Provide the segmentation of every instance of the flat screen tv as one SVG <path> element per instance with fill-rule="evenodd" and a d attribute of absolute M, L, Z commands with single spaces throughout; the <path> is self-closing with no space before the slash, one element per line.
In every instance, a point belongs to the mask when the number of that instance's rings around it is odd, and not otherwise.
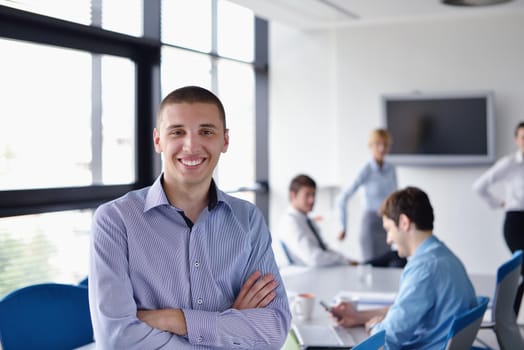
<path fill-rule="evenodd" d="M 495 159 L 494 141 L 494 118 L 493 93 L 485 91 L 483 92 L 473 92 L 426 94 L 421 93 L 411 94 L 382 95 L 383 119 L 384 124 L 392 136 L 393 142 L 387 159 L 395 164 L 406 165 L 467 165 L 492 163 Z"/>

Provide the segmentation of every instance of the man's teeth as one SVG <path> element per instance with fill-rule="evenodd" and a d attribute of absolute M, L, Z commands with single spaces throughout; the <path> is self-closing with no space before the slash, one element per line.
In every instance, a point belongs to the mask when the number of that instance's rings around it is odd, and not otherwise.
<path fill-rule="evenodd" d="M 190 166 L 194 166 L 198 165 L 202 163 L 202 160 L 182 160 L 182 163 L 185 165 Z"/>

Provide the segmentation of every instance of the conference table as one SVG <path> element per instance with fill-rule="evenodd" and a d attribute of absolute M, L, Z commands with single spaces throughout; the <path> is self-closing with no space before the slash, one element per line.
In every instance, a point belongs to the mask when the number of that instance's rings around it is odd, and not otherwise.
<path fill-rule="evenodd" d="M 301 321 L 294 317 L 292 322 L 305 322 L 315 324 L 334 324 L 332 319 L 319 303 L 320 299 L 329 304 L 334 302 L 336 296 L 341 294 L 355 296 L 359 308 L 373 307 L 373 300 L 378 301 L 376 307 L 383 305 L 383 301 L 392 300 L 398 290 L 402 268 L 365 268 L 361 266 L 342 266 L 318 268 L 312 268 L 289 266 L 280 270 L 292 308 L 294 295 L 302 293 L 309 293 L 315 295 L 316 301 L 311 320 Z M 483 274 L 469 274 L 470 278 L 474 286 L 477 295 L 483 295 L 491 298 L 495 287 L 495 276 Z M 358 343 L 369 336 L 363 326 L 346 329 Z M 298 349 L 298 343 L 291 332 L 283 349 L 289 350 Z M 359 303 L 358 298 L 363 302 Z"/>
<path fill-rule="evenodd" d="M 327 312 L 317 303 L 322 300 L 329 304 L 333 302 L 334 298 L 340 293 L 345 293 L 357 295 L 364 299 L 368 296 L 375 298 L 382 296 L 386 299 L 392 299 L 398 290 L 402 269 L 396 268 L 371 268 L 360 266 L 342 266 L 318 268 L 314 268 L 291 266 L 285 266 L 280 271 L 291 305 L 296 294 L 305 293 L 315 294 L 316 302 L 311 320 L 303 321 L 315 324 L 334 324 Z M 475 288 L 476 294 L 492 297 L 495 285 L 495 275 L 479 274 L 470 274 L 470 278 Z M 369 336 L 363 327 L 354 327 L 347 330 L 358 343 Z M 294 335 L 290 332 L 283 349 L 288 350 L 294 350 L 299 348 Z M 95 350 L 95 342 L 77 349 L 86 350 Z M 293 318 L 293 322 L 303 322 Z M 370 305 L 366 303 L 366 307 Z"/>

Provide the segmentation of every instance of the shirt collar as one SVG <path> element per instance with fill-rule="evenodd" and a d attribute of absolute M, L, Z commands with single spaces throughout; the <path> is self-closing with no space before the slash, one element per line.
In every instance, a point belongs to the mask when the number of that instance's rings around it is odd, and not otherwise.
<path fill-rule="evenodd" d="M 517 163 L 523 163 L 523 158 L 524 158 L 523 154 L 519 149 L 516 154 L 516 159 Z"/>
<path fill-rule="evenodd" d="M 372 157 L 370 161 L 372 169 L 376 171 L 385 170 L 389 167 L 389 164 L 384 160 L 382 164 L 382 167 L 380 167 L 377 161 L 373 158 Z"/>
<path fill-rule="evenodd" d="M 298 216 L 303 216 L 305 219 L 306 217 L 307 219 L 308 215 L 300 211 L 291 205 L 289 205 L 288 209 L 288 213 L 293 214 L 300 215 Z"/>
<path fill-rule="evenodd" d="M 371 164 L 371 168 L 372 166 L 373 170 L 379 170 L 380 168 L 377 162 L 373 157 L 370 162 Z"/>
<path fill-rule="evenodd" d="M 163 172 L 155 181 L 149 189 L 146 198 L 144 206 L 144 212 L 156 207 L 166 205 L 171 205 L 168 199 L 162 186 L 163 176 Z M 208 194 L 208 210 L 210 211 L 216 207 L 220 201 L 225 201 L 225 194 L 218 190 L 216 185 L 213 179 L 212 179 Z"/>
<path fill-rule="evenodd" d="M 438 239 L 432 234 L 421 243 L 417 248 L 411 258 L 424 254 L 431 246 L 433 243 L 438 242 Z"/>

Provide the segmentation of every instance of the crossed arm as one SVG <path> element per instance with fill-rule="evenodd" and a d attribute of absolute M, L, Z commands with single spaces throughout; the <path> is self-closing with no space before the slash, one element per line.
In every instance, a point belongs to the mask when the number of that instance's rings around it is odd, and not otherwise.
<path fill-rule="evenodd" d="M 275 280 L 273 275 L 269 273 L 263 276 L 260 271 L 256 271 L 248 278 L 242 287 L 231 308 L 239 310 L 254 308 L 264 308 L 277 296 L 274 291 L 278 284 Z M 184 312 L 180 309 L 159 309 L 157 310 L 138 310 L 137 317 L 151 327 L 161 330 L 170 332 L 180 336 L 187 336 L 187 327 Z"/>

